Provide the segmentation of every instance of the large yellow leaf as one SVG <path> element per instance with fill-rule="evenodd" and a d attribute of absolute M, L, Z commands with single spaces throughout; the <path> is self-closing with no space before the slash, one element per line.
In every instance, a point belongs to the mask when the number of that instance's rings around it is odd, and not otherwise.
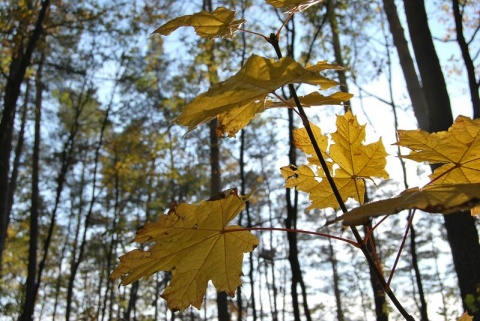
<path fill-rule="evenodd" d="M 318 85 L 323 89 L 329 88 L 336 85 L 336 82 L 319 75 L 318 71 L 312 71 L 301 66 L 290 57 L 285 57 L 277 61 L 256 55 L 252 55 L 237 74 L 226 80 L 213 85 L 208 91 L 196 97 L 192 102 L 185 106 L 180 116 L 176 119 L 177 123 L 188 127 L 189 132 L 201 123 L 206 122 L 222 114 L 220 118 L 220 133 L 227 133 L 232 136 L 246 125 L 253 118 L 255 114 L 264 110 L 266 97 L 277 89 L 287 84 L 294 83 L 305 83 L 313 85 Z M 237 122 L 231 122 L 233 118 Z"/>
<path fill-rule="evenodd" d="M 180 27 L 185 27 L 189 26 L 194 27 L 197 34 L 198 35 L 205 38 L 226 37 L 231 37 L 233 34 L 245 21 L 244 19 L 234 20 L 235 12 L 222 7 L 218 7 L 214 12 L 203 11 L 189 15 L 178 17 L 168 22 L 157 29 L 152 33 L 158 33 L 162 35 L 168 35 Z"/>
<path fill-rule="evenodd" d="M 123 285 L 129 284 L 143 277 L 147 277 L 159 271 L 172 271 L 172 280 L 162 295 L 170 310 L 182 310 L 193 304 L 197 309 L 201 306 L 206 290 L 208 281 L 211 280 L 218 291 L 224 291 L 233 297 L 237 287 L 241 284 L 242 266 L 243 253 L 251 252 L 258 244 L 258 239 L 248 231 L 234 225 L 227 225 L 245 206 L 245 199 L 239 198 L 235 193 L 224 199 L 212 201 L 203 201 L 199 205 L 181 204 L 172 207 L 167 215 L 162 215 L 156 223 L 146 223 L 138 232 L 134 241 L 142 243 L 154 243 L 147 251 L 136 249 L 120 257 L 120 264 L 112 273 L 110 277 L 113 281 L 121 277 Z"/>
<path fill-rule="evenodd" d="M 364 179 L 375 177 L 388 178 L 388 174 L 385 170 L 387 154 L 381 141 L 369 144 L 363 144 L 365 139 L 365 125 L 361 126 L 349 110 L 344 116 L 337 116 L 337 131 L 331 135 L 333 142 L 328 149 L 328 136 L 322 135 L 319 128 L 312 123 L 311 126 L 316 140 L 344 202 L 349 198 L 353 198 L 363 204 L 365 190 Z M 286 187 L 291 188 L 295 187 L 299 190 L 308 193 L 312 204 L 307 210 L 314 208 L 338 207 L 339 205 L 321 167 L 306 130 L 302 128 L 294 131 L 294 144 L 307 154 L 311 155 L 308 159 L 311 165 L 317 168 L 317 176 L 308 166 L 302 166 L 298 168 L 291 166 L 281 168 L 282 174 L 286 180 Z"/>
<path fill-rule="evenodd" d="M 444 164 L 435 170 L 430 176 L 433 184 L 447 184 L 470 183 L 476 183 L 480 182 L 480 119 L 471 120 L 470 118 L 463 116 L 459 116 L 449 130 L 435 133 L 430 133 L 419 130 L 402 130 L 398 132 L 399 140 L 397 144 L 401 146 L 407 147 L 413 151 L 405 157 L 420 162 L 426 161 L 432 164 Z"/>
<path fill-rule="evenodd" d="M 480 183 L 474 184 L 460 184 L 438 185 L 429 185 L 423 188 L 414 188 L 406 190 L 397 196 L 389 199 L 369 203 L 354 209 L 335 220 L 339 221 L 343 220 L 343 225 L 359 225 L 364 224 L 369 217 L 376 217 L 389 214 L 394 214 L 407 209 L 419 209 L 427 212 L 448 214 L 462 210 L 466 210 L 476 206 L 480 205 Z"/>

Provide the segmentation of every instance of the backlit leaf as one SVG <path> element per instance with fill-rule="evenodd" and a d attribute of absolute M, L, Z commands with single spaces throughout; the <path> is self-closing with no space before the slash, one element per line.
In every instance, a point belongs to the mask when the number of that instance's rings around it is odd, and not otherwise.
<path fill-rule="evenodd" d="M 235 16 L 235 12 L 222 7 L 218 7 L 214 12 L 203 11 L 189 15 L 178 17 L 168 22 L 157 29 L 152 33 L 158 33 L 162 35 L 168 35 L 180 27 L 186 27 L 190 26 L 195 28 L 197 35 L 204 38 L 227 37 L 231 37 L 233 34 L 245 21 L 244 19 L 234 20 Z"/>
<path fill-rule="evenodd" d="M 311 71 L 297 63 L 290 57 L 285 57 L 277 61 L 255 55 L 252 55 L 237 74 L 226 80 L 213 85 L 208 91 L 196 97 L 192 102 L 185 106 L 181 114 L 176 120 L 178 124 L 188 126 L 188 131 L 192 130 L 201 123 L 209 121 L 219 115 L 219 134 L 227 133 L 230 137 L 234 135 L 253 119 L 254 115 L 264 110 L 266 97 L 282 86 L 292 83 L 304 83 L 321 86 L 322 90 L 336 85 L 336 82 L 322 76 L 316 71 Z"/>
<path fill-rule="evenodd" d="M 316 4 L 322 2 L 322 0 L 265 0 L 267 4 L 269 4 L 276 8 L 280 8 L 284 9 L 284 11 L 289 13 L 294 12 L 298 12 L 303 11 Z"/>
<path fill-rule="evenodd" d="M 342 198 L 343 202 L 349 198 L 353 198 L 363 204 L 365 189 L 364 179 L 370 179 L 374 177 L 388 178 L 388 174 L 385 170 L 387 155 L 381 140 L 370 144 L 364 144 L 365 136 L 365 125 L 361 126 L 349 110 L 344 116 L 337 116 L 337 131 L 331 135 L 333 142 L 328 149 L 328 137 L 322 134 L 318 127 L 311 124 L 313 133 Z M 301 191 L 308 193 L 312 204 L 307 210 L 314 208 L 338 207 L 339 205 L 321 167 L 309 137 L 305 128 L 294 130 L 294 144 L 307 154 L 311 155 L 308 159 L 311 165 L 318 171 L 316 175 L 313 170 L 306 166 L 295 167 L 289 166 L 281 168 L 282 174 L 286 181 L 285 187 L 292 188 L 294 187 Z"/>
<path fill-rule="evenodd" d="M 183 310 L 191 305 L 200 308 L 206 291 L 208 281 L 211 280 L 218 291 L 225 291 L 232 297 L 241 282 L 243 253 L 251 252 L 258 244 L 258 239 L 248 231 L 234 225 L 227 225 L 245 206 L 245 200 L 232 193 L 228 198 L 212 201 L 203 201 L 199 205 L 183 204 L 172 206 L 167 215 L 162 215 L 156 223 L 149 222 L 140 228 L 134 241 L 141 243 L 155 243 L 147 250 L 134 250 L 120 257 L 120 263 L 110 276 L 111 280 L 121 278 L 121 285 L 127 285 L 143 277 L 147 277 L 159 271 L 172 271 L 172 279 L 162 295 L 170 310 Z"/>
<path fill-rule="evenodd" d="M 364 224 L 369 217 L 376 217 L 389 214 L 394 214 L 407 209 L 419 209 L 427 212 L 448 214 L 462 210 L 466 210 L 480 205 L 480 183 L 474 184 L 460 184 L 438 185 L 429 185 L 423 188 L 414 188 L 406 190 L 397 196 L 389 199 L 372 202 L 353 209 L 335 221 L 343 220 L 343 225 L 359 225 Z"/>
<path fill-rule="evenodd" d="M 471 120 L 470 118 L 463 116 L 459 116 L 451 127 L 446 131 L 431 133 L 419 130 L 402 130 L 398 132 L 399 140 L 397 144 L 401 146 L 407 147 L 413 151 L 407 156 L 401 156 L 420 162 L 426 161 L 432 164 L 443 164 L 432 173 L 430 177 L 432 184 L 445 184 L 476 183 L 480 183 L 480 119 Z"/>

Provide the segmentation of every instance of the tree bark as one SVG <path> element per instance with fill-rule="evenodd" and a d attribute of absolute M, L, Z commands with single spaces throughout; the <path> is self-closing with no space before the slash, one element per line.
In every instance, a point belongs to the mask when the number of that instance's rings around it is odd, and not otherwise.
<path fill-rule="evenodd" d="M 10 159 L 12 148 L 12 141 L 17 102 L 26 71 L 31 62 L 32 55 L 40 38 L 43 33 L 43 23 L 46 17 L 50 2 L 49 0 L 43 0 L 34 29 L 25 48 L 21 46 L 16 56 L 12 57 L 4 93 L 3 111 L 2 118 L 0 122 L 0 276 L 1 274 L 2 260 L 5 244 L 9 219 L 9 187 Z"/>
<path fill-rule="evenodd" d="M 370 280 L 372 287 L 374 298 L 376 318 L 377 321 L 388 321 L 388 312 L 385 292 L 381 283 L 371 266 L 369 265 L 370 276 Z M 372 227 L 371 220 L 364 228 L 365 234 L 371 233 L 366 244 L 367 248 L 371 255 L 374 259 L 378 259 L 376 248 L 376 244 L 373 232 L 371 232 Z M 365 202 L 367 202 L 367 196 L 365 196 Z"/>
<path fill-rule="evenodd" d="M 464 36 L 463 32 L 463 28 L 462 15 L 460 11 L 459 2 L 458 0 L 452 0 L 452 7 L 454 16 L 456 31 L 457 39 L 462 55 L 465 65 L 468 79 L 469 87 L 473 110 L 473 118 L 480 118 L 480 96 L 479 91 L 480 83 L 478 83 L 476 79 L 475 66 L 469 52 L 469 46 Z"/>
<path fill-rule="evenodd" d="M 334 293 L 336 301 L 337 309 L 337 320 L 340 321 L 344 321 L 345 319 L 342 306 L 342 301 L 341 299 L 342 295 L 340 289 L 340 277 L 338 273 L 338 263 L 336 258 L 335 251 L 333 247 L 331 238 L 328 238 L 329 259 L 332 266 L 333 275 L 333 279 Z"/>
<path fill-rule="evenodd" d="M 345 67 L 342 53 L 342 49 L 338 27 L 335 9 L 336 5 L 336 0 L 329 0 L 327 7 L 327 14 L 332 34 L 332 44 L 334 51 L 335 60 L 336 64 Z M 341 91 L 347 93 L 349 92 L 349 90 L 347 82 L 347 78 L 345 74 L 345 70 L 338 70 L 337 73 L 339 81 Z M 350 100 L 344 103 L 345 109 L 350 108 Z"/>
<path fill-rule="evenodd" d="M 295 321 L 304 320 L 312 321 L 307 299 L 306 287 L 303 278 L 303 274 L 300 266 L 297 233 L 292 232 L 288 232 L 287 237 L 289 248 L 288 260 L 290 264 L 292 277 L 291 284 L 291 297 Z M 286 229 L 294 229 L 297 227 L 298 206 L 298 191 L 287 188 L 286 191 L 287 215 L 285 222 Z M 289 139 L 289 151 L 288 155 L 290 164 L 296 164 L 296 147 L 294 144 L 293 132 L 294 128 L 294 115 L 292 109 L 288 108 Z M 295 25 L 293 16 L 285 27 L 287 31 L 287 56 L 293 57 L 294 53 L 295 35 Z M 300 314 L 300 309 L 298 287 L 300 287 L 304 314 L 303 319 Z M 289 96 L 293 96 L 292 91 Z"/>
<path fill-rule="evenodd" d="M 429 125 L 428 130 L 432 132 L 447 130 L 452 124 L 453 120 L 451 110 L 450 102 L 445 81 L 439 60 L 435 50 L 430 30 L 428 26 L 428 22 L 424 4 L 424 0 L 404 0 L 405 11 L 411 40 L 421 80 L 425 98 L 428 106 Z"/>
<path fill-rule="evenodd" d="M 43 62 L 41 61 L 38 67 L 35 79 L 36 88 L 35 109 L 35 125 L 34 142 L 32 160 L 32 187 L 31 198 L 30 221 L 29 257 L 28 262 L 28 271 L 26 283 L 24 306 L 21 317 L 21 321 L 29 321 L 33 320 L 34 310 L 35 306 L 36 286 L 37 254 L 39 221 L 40 211 L 39 174 L 40 142 L 41 138 L 40 125 L 41 119 L 42 97 L 43 90 L 42 77 L 42 70 Z M 42 60 L 45 58 L 42 54 Z"/>
<path fill-rule="evenodd" d="M 383 6 L 390 28 L 394 44 L 397 50 L 400 64 L 405 78 L 407 89 L 419 127 L 424 130 L 428 130 L 429 126 L 427 103 L 420 83 L 418 77 L 413 60 L 408 47 L 408 43 L 405 37 L 403 28 L 400 21 L 394 0 L 383 0 Z"/>
<path fill-rule="evenodd" d="M 430 132 L 445 131 L 450 127 L 453 121 L 448 93 L 438 57 L 436 54 L 431 34 L 427 22 L 427 17 L 423 0 L 404 0 L 405 9 L 410 35 L 422 81 L 425 96 L 429 110 Z M 451 248 L 454 264 L 458 279 L 464 309 L 480 320 L 480 248 L 478 234 L 474 221 L 468 212 L 460 212 L 444 216 L 448 239 Z M 469 307 L 467 300 L 475 301 Z"/>

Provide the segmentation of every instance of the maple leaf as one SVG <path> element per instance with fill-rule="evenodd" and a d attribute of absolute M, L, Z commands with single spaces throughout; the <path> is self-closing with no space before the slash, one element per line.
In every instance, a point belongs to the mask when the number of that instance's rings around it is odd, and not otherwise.
<path fill-rule="evenodd" d="M 284 9 L 286 13 L 299 12 L 303 11 L 316 4 L 322 2 L 322 0 L 265 0 L 267 4 L 269 4 L 276 8 L 282 8 Z"/>
<path fill-rule="evenodd" d="M 385 169 L 387 155 L 381 139 L 374 143 L 363 145 L 366 136 L 365 131 L 365 125 L 359 125 L 355 116 L 348 110 L 344 116 L 337 116 L 337 131 L 331 135 L 333 142 L 328 149 L 328 137 L 321 134 L 321 129 L 311 123 L 311 127 L 318 145 L 325 159 L 337 187 L 344 201 L 351 197 L 363 204 L 365 190 L 364 179 L 370 179 L 374 177 L 388 178 L 388 174 Z M 290 188 L 294 187 L 301 191 L 308 193 L 312 204 L 307 210 L 314 208 L 338 207 L 339 205 L 321 167 L 320 162 L 314 150 L 305 128 L 294 130 L 294 144 L 308 155 L 308 162 L 317 169 L 317 174 L 307 166 L 303 165 L 298 168 L 290 166 L 281 168 L 282 175 L 286 180 L 286 187 Z"/>
<path fill-rule="evenodd" d="M 389 199 L 372 202 L 353 209 L 334 221 L 339 221 L 343 220 L 343 225 L 362 225 L 370 217 L 377 217 L 383 215 L 394 214 L 407 209 L 419 209 L 427 212 L 448 214 L 462 210 L 465 210 L 480 205 L 480 182 L 473 184 L 428 185 L 422 188 L 413 188 L 404 191 L 397 196 Z"/>
<path fill-rule="evenodd" d="M 232 37 L 233 33 L 246 21 L 244 19 L 234 20 L 235 12 L 222 7 L 218 7 L 213 12 L 203 11 L 189 15 L 178 17 L 168 22 L 155 30 L 153 33 L 158 33 L 162 35 L 169 35 L 178 28 L 190 26 L 195 28 L 196 34 L 204 38 L 227 37 Z"/>
<path fill-rule="evenodd" d="M 204 201 L 197 205 L 193 204 L 181 204 L 172 206 L 167 215 L 162 215 L 156 223 L 148 222 L 138 231 L 134 241 L 142 243 L 155 242 L 148 250 L 144 251 L 137 249 L 127 253 L 120 258 L 120 263 L 110 276 L 110 280 L 122 279 L 121 284 L 127 285 L 143 277 L 147 277 L 159 271 L 172 271 L 172 279 L 162 295 L 167 301 L 168 308 L 172 310 L 183 310 L 191 305 L 197 308 L 201 306 L 209 279 L 219 291 L 225 291 L 232 297 L 240 283 L 243 254 L 254 250 L 258 243 L 258 239 L 248 231 L 234 225 L 227 225 L 245 206 L 245 202 L 248 197 L 241 198 L 232 192 L 227 198 L 211 201 Z"/>
<path fill-rule="evenodd" d="M 459 116 L 448 130 L 434 133 L 430 133 L 419 130 L 399 130 L 398 135 L 399 139 L 397 144 L 408 148 L 412 150 L 410 154 L 402 157 L 414 160 L 418 162 L 428 161 L 432 164 L 444 164 L 436 169 L 430 176 L 431 184 L 445 184 L 476 183 L 480 182 L 480 119 L 471 120 L 470 118 L 463 116 Z"/>
<path fill-rule="evenodd" d="M 226 80 L 213 85 L 208 91 L 199 95 L 191 102 L 185 106 L 182 112 L 175 120 L 180 125 L 188 126 L 189 133 L 201 123 L 206 122 L 218 116 L 219 122 L 218 134 L 226 133 L 230 136 L 233 136 L 254 118 L 256 113 L 264 112 L 266 97 L 282 86 L 292 83 L 303 83 L 320 86 L 323 90 L 336 85 L 334 81 L 319 75 L 319 71 L 330 67 L 322 61 L 320 66 L 312 66 L 305 68 L 290 57 L 284 57 L 277 61 L 256 55 L 252 55 L 237 74 Z"/>

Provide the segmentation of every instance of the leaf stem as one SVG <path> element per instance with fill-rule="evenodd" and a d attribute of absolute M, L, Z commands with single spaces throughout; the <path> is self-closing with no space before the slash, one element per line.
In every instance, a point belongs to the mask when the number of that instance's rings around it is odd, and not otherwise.
<path fill-rule="evenodd" d="M 406 240 L 409 231 L 412 223 L 413 218 L 417 210 L 413 210 L 409 216 L 408 219 L 407 227 L 404 233 L 404 235 L 399 249 L 394 263 L 391 270 L 387 283 L 388 286 L 390 286 L 391 281 L 393 277 L 394 273 L 400 257 L 401 253 L 403 250 Z"/>
<path fill-rule="evenodd" d="M 293 84 L 288 85 L 291 94 L 297 106 L 303 124 L 307 132 L 313 147 L 322 167 L 322 168 L 343 213 L 347 213 L 348 211 L 330 172 L 319 147 L 317 143 L 306 114 L 300 102 Z M 395 306 L 405 319 L 410 321 L 414 319 L 405 309 L 391 290 L 389 284 L 386 283 L 385 278 L 382 272 L 378 267 L 363 241 L 363 239 L 355 226 L 350 226 L 351 230 L 357 242 L 369 265 L 372 269 L 379 280 L 385 292 L 392 301 Z M 273 47 L 279 59 L 283 57 L 279 45 L 277 35 L 272 33 L 269 38 L 268 41 Z"/>
<path fill-rule="evenodd" d="M 240 28 L 235 28 L 235 30 L 240 31 L 251 34 L 259 36 L 263 38 L 268 41 L 269 38 L 266 36 L 260 33 L 246 29 Z"/>
<path fill-rule="evenodd" d="M 246 231 L 244 230 L 253 231 L 253 230 L 260 231 L 277 231 L 297 233 L 311 235 L 320 236 L 334 239 L 345 242 L 357 248 L 360 248 L 360 245 L 356 242 L 355 241 L 344 238 L 329 234 L 312 231 L 296 229 L 285 228 L 267 227 L 259 227 L 243 228 L 244 227 L 237 229 L 231 229 L 224 231 L 227 232 Z"/>

